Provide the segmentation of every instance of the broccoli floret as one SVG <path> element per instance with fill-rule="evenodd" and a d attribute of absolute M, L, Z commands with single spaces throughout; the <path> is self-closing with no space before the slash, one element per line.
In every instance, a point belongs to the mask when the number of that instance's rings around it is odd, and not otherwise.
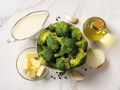
<path fill-rule="evenodd" d="M 68 54 L 70 54 L 73 50 L 75 46 L 74 43 L 74 41 L 70 38 L 63 37 L 58 40 L 60 42 L 61 46 L 60 51 L 54 55 L 56 56 L 54 57 L 58 57 L 63 55 L 67 53 Z"/>
<path fill-rule="evenodd" d="M 49 63 L 51 60 L 52 62 L 53 57 L 54 59 L 52 51 L 48 48 L 45 48 L 44 50 L 39 53 L 39 56 L 43 58 L 45 61 Z"/>
<path fill-rule="evenodd" d="M 49 29 L 51 32 L 55 32 L 55 26 L 52 24 L 51 24 L 46 28 Z"/>
<path fill-rule="evenodd" d="M 82 36 L 81 32 L 80 32 L 79 28 L 73 26 L 72 28 L 71 26 L 72 33 L 71 31 L 71 35 L 72 39 L 77 40 L 81 40 Z"/>
<path fill-rule="evenodd" d="M 57 68 L 63 71 L 69 70 L 71 68 L 70 65 L 69 61 L 70 63 L 69 58 L 60 57 L 59 59 L 58 57 L 56 61 L 58 62 L 56 64 Z"/>
<path fill-rule="evenodd" d="M 65 37 L 69 37 L 70 35 L 70 24 L 63 21 L 56 23 L 55 30 L 57 35 L 60 37 L 64 36 Z"/>
<path fill-rule="evenodd" d="M 71 53 L 68 54 L 72 57 L 76 57 L 75 56 L 78 52 L 78 48 L 74 47 L 73 48 L 73 49 Z"/>
<path fill-rule="evenodd" d="M 37 40 L 37 42 L 41 45 L 45 44 L 46 41 L 48 36 L 49 36 L 50 32 L 49 30 L 43 30 L 40 34 Z"/>
<path fill-rule="evenodd" d="M 58 69 L 63 70 L 67 69 L 65 67 L 64 59 L 66 58 L 60 57 L 62 58 L 57 58 L 57 60 L 55 61 L 57 61 L 56 65 Z"/>
<path fill-rule="evenodd" d="M 41 44 L 40 46 L 37 42 L 37 52 L 41 52 L 42 49 Z"/>
<path fill-rule="evenodd" d="M 77 46 L 84 49 L 84 51 L 86 51 L 88 46 L 87 40 L 84 38 L 82 38 L 82 40 L 75 43 L 76 45 Z"/>
<path fill-rule="evenodd" d="M 74 68 L 84 64 L 86 60 L 87 54 L 83 51 L 84 50 L 80 48 L 78 53 L 75 58 L 71 59 L 70 62 L 71 67 Z"/>
<path fill-rule="evenodd" d="M 59 46 L 58 48 L 59 44 L 57 40 L 51 35 L 47 37 L 47 46 L 53 51 L 51 52 L 56 52 L 59 48 Z"/>

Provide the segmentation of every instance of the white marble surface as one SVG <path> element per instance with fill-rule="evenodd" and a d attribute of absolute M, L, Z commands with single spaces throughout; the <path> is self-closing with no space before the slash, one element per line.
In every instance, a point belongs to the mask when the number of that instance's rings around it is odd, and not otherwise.
<path fill-rule="evenodd" d="M 120 0 L 0 0 L 0 70 L 1 68 L 0 75 L 0 89 L 3 90 L 55 90 L 120 90 L 120 39 L 119 41 L 120 33 L 120 27 L 119 23 L 120 19 Z M 41 10 L 43 10 L 41 9 L 47 10 L 50 12 L 50 16 L 46 24 L 52 23 L 54 22 L 56 17 L 60 15 L 63 20 L 66 13 L 73 15 L 74 15 L 79 18 L 79 23 L 77 24 L 81 29 L 82 32 L 82 26 L 84 22 L 88 17 L 93 16 L 98 16 L 104 18 L 109 28 L 110 32 L 116 36 L 116 41 L 114 45 L 110 48 L 109 49 L 103 48 L 102 49 L 104 52 L 106 56 L 107 63 L 104 68 L 94 72 L 90 72 L 86 79 L 82 81 L 78 82 L 71 80 L 68 76 L 68 79 L 60 79 L 62 80 L 56 79 L 57 80 L 50 79 L 50 75 L 54 74 L 56 76 L 55 72 L 50 72 L 50 73 L 46 78 L 46 79 L 30 82 L 32 81 L 27 81 L 21 78 L 18 74 L 16 70 L 16 59 L 19 53 L 23 50 L 28 47 L 35 46 L 35 41 L 31 40 L 26 40 L 9 44 L 6 43 L 7 39 L 11 38 L 10 33 L 11 29 L 15 23 L 15 22 L 28 13 L 32 11 Z M 97 46 L 96 46 L 91 44 L 97 48 L 101 48 Z"/>

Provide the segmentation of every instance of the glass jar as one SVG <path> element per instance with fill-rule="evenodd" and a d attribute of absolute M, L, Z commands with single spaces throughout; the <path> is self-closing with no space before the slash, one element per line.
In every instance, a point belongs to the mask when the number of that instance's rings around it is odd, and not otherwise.
<path fill-rule="evenodd" d="M 93 41 L 97 41 L 104 37 L 108 32 L 108 30 L 105 22 L 102 18 L 98 17 L 91 17 L 89 18 L 85 21 L 85 22 L 83 26 L 83 30 L 84 34 L 89 40 Z"/>

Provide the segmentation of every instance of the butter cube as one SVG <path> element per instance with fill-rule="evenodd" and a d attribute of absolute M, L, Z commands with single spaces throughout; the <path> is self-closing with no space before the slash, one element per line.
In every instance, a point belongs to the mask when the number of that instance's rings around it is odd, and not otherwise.
<path fill-rule="evenodd" d="M 27 59 L 31 59 L 32 58 L 37 57 L 37 53 L 34 53 L 30 52 L 32 53 L 27 53 L 26 57 L 27 55 Z"/>
<path fill-rule="evenodd" d="M 31 63 L 34 67 L 39 68 L 41 64 L 41 61 L 39 60 L 37 60 L 33 58 L 31 58 Z"/>
<path fill-rule="evenodd" d="M 22 66 L 23 71 L 24 70 L 28 70 L 31 66 L 31 64 L 30 60 L 29 60 L 25 58 L 23 61 Z"/>
<path fill-rule="evenodd" d="M 38 70 L 36 75 L 40 77 L 41 77 L 42 74 L 45 68 L 42 64 Z"/>
<path fill-rule="evenodd" d="M 34 78 L 36 74 L 36 67 L 31 67 L 27 72 L 27 76 L 31 78 Z"/>

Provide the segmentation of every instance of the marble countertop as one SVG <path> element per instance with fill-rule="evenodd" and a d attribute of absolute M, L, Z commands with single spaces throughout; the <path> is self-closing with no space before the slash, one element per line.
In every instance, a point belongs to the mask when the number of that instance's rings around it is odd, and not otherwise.
<path fill-rule="evenodd" d="M 119 41 L 120 33 L 120 4 L 120 0 L 0 0 L 0 60 L 1 58 L 0 67 L 1 70 L 0 75 L 0 89 L 3 90 L 55 90 L 120 90 L 120 39 Z M 82 31 L 84 21 L 88 18 L 92 16 L 98 16 L 104 19 L 105 20 L 112 35 L 116 37 L 114 44 L 109 48 L 104 47 L 100 47 L 95 43 L 90 43 L 90 46 L 94 48 L 100 48 L 105 53 L 107 62 L 105 66 L 103 68 L 96 71 L 90 72 L 88 76 L 82 81 L 75 81 L 70 78 L 64 79 L 64 77 L 61 79 L 51 79 L 50 76 L 53 75 L 57 77 L 55 71 L 51 71 L 45 79 L 37 81 L 29 81 L 22 79 L 19 75 L 16 70 L 16 59 L 20 52 L 26 48 L 30 47 L 35 46 L 35 41 L 30 39 L 19 41 L 9 44 L 6 41 L 10 38 L 11 38 L 10 32 L 14 24 L 21 18 L 25 15 L 33 11 L 37 11 L 38 10 L 47 10 L 50 12 L 50 16 L 46 23 L 46 25 L 52 23 L 56 21 L 56 17 L 60 16 L 62 20 L 66 20 L 64 17 L 66 13 L 75 16 L 79 18 L 79 23 L 75 26 L 78 26 L 81 30 Z"/>

